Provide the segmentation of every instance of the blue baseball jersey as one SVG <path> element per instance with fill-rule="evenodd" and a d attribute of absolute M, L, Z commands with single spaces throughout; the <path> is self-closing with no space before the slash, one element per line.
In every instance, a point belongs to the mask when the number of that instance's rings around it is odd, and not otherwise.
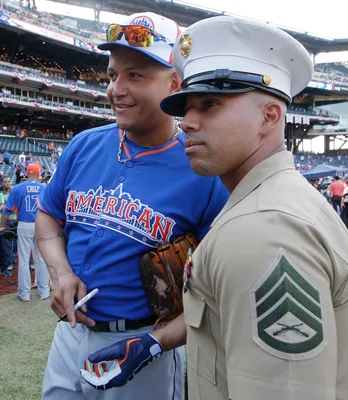
<path fill-rule="evenodd" d="M 86 285 L 89 291 L 99 287 L 99 293 L 88 302 L 88 316 L 99 321 L 109 321 L 122 318 L 136 320 L 145 318 L 151 315 L 139 272 L 140 256 L 146 252 L 185 233 L 194 232 L 200 241 L 209 229 L 212 222 L 227 201 L 229 195 L 219 178 L 199 176 L 192 171 L 188 160 L 184 153 L 184 133 L 177 139 L 155 148 L 141 146 L 127 139 L 123 146 L 122 156 L 124 163 L 119 162 L 117 156 L 122 133 L 115 124 L 84 131 L 73 138 L 63 153 L 54 176 L 41 194 L 39 200 L 39 208 L 63 224 L 67 241 L 66 252 L 73 271 Z"/>
<path fill-rule="evenodd" d="M 17 211 L 17 221 L 26 222 L 35 222 L 35 219 L 38 208 L 38 199 L 40 194 L 43 190 L 45 186 L 38 181 L 34 180 L 35 181 L 26 181 L 17 185 L 13 187 L 7 200 L 2 214 L 10 216 L 11 212 Z"/>

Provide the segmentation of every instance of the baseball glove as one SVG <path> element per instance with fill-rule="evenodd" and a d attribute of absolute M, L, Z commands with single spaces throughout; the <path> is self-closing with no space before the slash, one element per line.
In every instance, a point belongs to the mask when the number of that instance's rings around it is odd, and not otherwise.
<path fill-rule="evenodd" d="M 158 318 L 156 325 L 160 322 L 165 323 L 174 319 L 183 312 L 182 292 L 183 286 L 183 276 L 184 268 L 189 248 L 193 251 L 198 247 L 198 242 L 192 232 L 178 237 L 172 243 L 165 243 L 155 250 L 146 253 L 141 257 L 140 264 L 140 272 L 145 292 L 147 296 L 150 308 Z"/>

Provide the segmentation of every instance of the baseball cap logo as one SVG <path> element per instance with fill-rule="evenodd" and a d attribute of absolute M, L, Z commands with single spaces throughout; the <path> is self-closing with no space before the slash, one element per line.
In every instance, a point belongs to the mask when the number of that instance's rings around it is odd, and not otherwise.
<path fill-rule="evenodd" d="M 130 22 L 130 25 L 136 25 L 143 26 L 149 29 L 154 30 L 154 24 L 152 20 L 148 17 L 144 16 L 139 16 L 135 18 Z"/>

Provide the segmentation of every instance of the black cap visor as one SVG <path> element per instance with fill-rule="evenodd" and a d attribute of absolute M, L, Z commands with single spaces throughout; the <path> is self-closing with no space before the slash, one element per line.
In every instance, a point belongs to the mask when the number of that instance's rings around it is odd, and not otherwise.
<path fill-rule="evenodd" d="M 185 111 L 187 100 L 187 96 L 192 95 L 206 95 L 211 94 L 220 95 L 239 94 L 248 92 L 253 90 L 256 88 L 238 85 L 234 88 L 226 89 L 219 89 L 218 87 L 206 84 L 194 84 L 184 88 L 179 92 L 171 95 L 164 99 L 160 104 L 162 111 L 169 115 L 181 117 L 185 116 Z"/>
<path fill-rule="evenodd" d="M 241 94 L 255 90 L 259 90 L 275 96 L 283 101 L 289 106 L 292 100 L 285 94 L 275 89 L 271 88 L 264 83 L 264 77 L 261 75 L 244 73 L 228 70 L 216 70 L 200 73 L 186 78 L 182 83 L 182 90 L 164 99 L 161 103 L 161 109 L 169 115 L 182 117 L 185 115 L 186 97 L 190 95 L 205 95 L 209 94 L 222 95 Z"/>

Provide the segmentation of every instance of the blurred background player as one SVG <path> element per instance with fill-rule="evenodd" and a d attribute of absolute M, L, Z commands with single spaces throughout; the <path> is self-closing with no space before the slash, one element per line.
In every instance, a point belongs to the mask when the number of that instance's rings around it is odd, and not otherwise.
<path fill-rule="evenodd" d="M 30 302 L 31 280 L 29 265 L 30 254 L 32 249 L 35 251 L 37 260 L 37 282 L 39 294 L 42 300 L 48 299 L 50 290 L 48 284 L 49 278 L 47 269 L 45 264 L 34 241 L 35 233 L 35 218 L 38 208 L 37 200 L 44 187 L 39 181 L 40 171 L 39 166 L 35 164 L 29 164 L 26 171 L 28 179 L 26 181 L 15 186 L 10 193 L 3 211 L 1 219 L 1 229 L 5 228 L 11 214 L 16 211 L 18 218 L 18 225 L 17 229 L 18 241 L 18 299 L 24 302 Z"/>

